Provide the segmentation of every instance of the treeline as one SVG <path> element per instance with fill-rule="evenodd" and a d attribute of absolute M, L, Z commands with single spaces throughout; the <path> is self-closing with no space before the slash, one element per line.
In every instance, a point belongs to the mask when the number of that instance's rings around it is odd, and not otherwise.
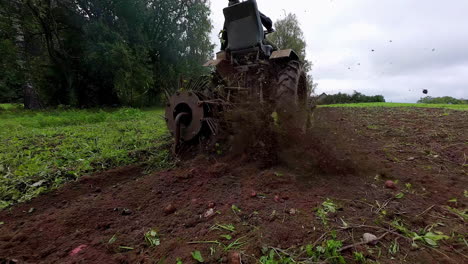
<path fill-rule="evenodd" d="M 418 102 L 418 103 L 431 104 L 468 104 L 468 100 L 462 99 L 458 99 L 451 97 L 447 96 L 443 97 L 434 97 L 426 96 L 428 97 L 421 98 Z"/>
<path fill-rule="evenodd" d="M 165 89 L 175 89 L 181 77 L 188 78 L 201 74 L 205 70 L 201 66 L 212 54 L 213 48 L 209 36 L 212 26 L 209 18 L 210 12 L 208 0 L 9 0 L 0 2 L 0 102 L 19 102 L 26 96 L 26 106 L 35 107 L 50 105 L 93 106 L 100 105 L 126 105 L 137 106 L 158 104 Z"/>
<path fill-rule="evenodd" d="M 354 91 L 354 93 L 350 95 L 349 94 L 341 93 L 336 94 L 332 95 L 327 95 L 322 98 L 320 98 L 318 103 L 323 105 L 330 104 L 337 104 L 358 103 L 383 102 L 385 102 L 384 96 L 380 95 L 371 96 L 367 96 L 363 94 L 356 91 Z"/>

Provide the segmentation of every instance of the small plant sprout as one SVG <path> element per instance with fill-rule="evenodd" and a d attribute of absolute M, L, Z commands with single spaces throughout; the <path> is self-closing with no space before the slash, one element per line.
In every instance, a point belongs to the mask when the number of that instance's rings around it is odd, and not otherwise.
<path fill-rule="evenodd" d="M 443 240 L 451 238 L 447 236 L 440 232 L 435 231 L 433 234 L 433 232 L 429 232 L 421 236 L 416 235 L 413 239 L 415 241 L 419 240 L 423 241 L 429 245 L 433 247 L 437 247 L 438 245 L 438 241 Z"/>
<path fill-rule="evenodd" d="M 397 199 L 401 199 L 405 196 L 404 193 L 397 193 L 399 194 L 395 195 L 396 200 Z"/>
<path fill-rule="evenodd" d="M 204 263 L 204 257 L 203 259 L 202 255 L 200 251 L 195 251 L 191 253 L 193 259 L 195 260 L 199 263 Z"/>
<path fill-rule="evenodd" d="M 277 177 L 281 177 L 285 175 L 284 174 L 280 172 L 276 172 L 273 174 Z"/>
<path fill-rule="evenodd" d="M 224 246 L 224 251 L 229 251 L 234 249 L 238 249 L 242 248 L 245 244 L 248 244 L 245 242 L 241 242 L 242 238 L 240 238 L 236 240 L 228 245 Z"/>
<path fill-rule="evenodd" d="M 182 260 L 179 258 L 176 259 L 176 264 L 183 264 Z"/>
<path fill-rule="evenodd" d="M 435 231 L 431 231 L 427 232 L 424 230 L 418 234 L 418 233 L 410 231 L 404 226 L 402 222 L 398 220 L 394 220 L 391 225 L 407 237 L 412 239 L 413 241 L 413 247 L 419 247 L 416 243 L 417 241 L 424 242 L 429 245 L 433 247 L 437 247 L 438 245 L 438 241 L 447 239 L 451 238 L 442 233 L 442 232 Z"/>
<path fill-rule="evenodd" d="M 151 247 L 159 246 L 160 244 L 160 239 L 157 231 L 153 229 L 149 231 L 145 234 L 145 240 L 147 244 Z"/>
<path fill-rule="evenodd" d="M 326 225 L 328 224 L 328 219 L 327 217 L 328 213 L 335 213 L 337 210 L 337 205 L 333 203 L 334 202 L 329 199 L 325 200 L 317 210 L 316 208 L 316 215 L 321 219 L 323 224 Z"/>
<path fill-rule="evenodd" d="M 222 235 L 219 237 L 226 239 L 227 240 L 231 240 L 232 238 L 232 236 L 230 235 Z"/>
<path fill-rule="evenodd" d="M 133 250 L 135 249 L 133 247 L 125 246 L 119 246 L 119 249 L 128 251 Z"/>
<path fill-rule="evenodd" d="M 112 244 L 116 242 L 117 241 L 117 237 L 115 233 L 110 239 L 109 238 L 108 244 Z"/>
<path fill-rule="evenodd" d="M 359 252 L 353 252 L 354 259 L 359 263 L 365 264 L 367 261 L 363 253 Z"/>
<path fill-rule="evenodd" d="M 413 186 L 412 185 L 411 183 L 406 183 L 405 186 L 407 190 L 411 190 Z"/>
<path fill-rule="evenodd" d="M 213 256 L 216 252 L 216 248 L 213 246 L 211 246 L 210 249 L 210 255 Z"/>
<path fill-rule="evenodd" d="M 464 197 L 467 198 L 468 198 L 468 190 L 464 190 Z"/>
<path fill-rule="evenodd" d="M 241 210 L 238 206 L 234 205 L 233 205 L 232 204 L 231 209 L 234 213 L 235 214 L 242 212 L 241 211 Z"/>
<path fill-rule="evenodd" d="M 266 254 L 260 258 L 259 261 L 260 264 L 290 264 L 295 263 L 291 258 L 284 253 L 275 251 L 274 249 L 269 250 L 271 251 L 265 250 L 267 251 L 262 254 Z"/>
<path fill-rule="evenodd" d="M 450 207 L 446 207 L 446 209 L 454 214 L 459 216 L 459 217 L 465 221 L 467 221 L 468 219 L 468 209 L 459 209 Z"/>
<path fill-rule="evenodd" d="M 325 260 L 329 260 L 329 263 L 336 264 L 344 264 L 346 263 L 344 257 L 340 254 L 339 250 L 341 249 L 342 245 L 342 241 L 338 241 L 334 239 L 332 239 L 325 242 L 320 246 L 317 246 L 314 255 L 316 261 Z"/>
<path fill-rule="evenodd" d="M 394 239 L 396 240 L 392 242 L 389 248 L 389 252 L 391 255 L 395 255 L 399 252 L 400 248 L 400 246 L 397 239 Z"/>
<path fill-rule="evenodd" d="M 235 232 L 235 226 L 231 224 L 217 224 L 213 226 L 209 229 L 214 230 L 224 230 L 232 232 Z"/>

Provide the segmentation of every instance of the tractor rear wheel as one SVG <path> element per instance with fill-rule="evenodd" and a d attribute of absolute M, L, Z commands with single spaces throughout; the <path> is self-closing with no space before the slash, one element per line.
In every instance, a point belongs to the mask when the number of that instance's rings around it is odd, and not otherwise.
<path fill-rule="evenodd" d="M 276 95 L 276 113 L 277 111 L 280 126 L 284 132 L 288 134 L 305 133 L 309 125 L 310 121 L 309 93 L 307 86 L 307 77 L 302 64 L 298 61 L 289 61 L 279 73 Z"/>

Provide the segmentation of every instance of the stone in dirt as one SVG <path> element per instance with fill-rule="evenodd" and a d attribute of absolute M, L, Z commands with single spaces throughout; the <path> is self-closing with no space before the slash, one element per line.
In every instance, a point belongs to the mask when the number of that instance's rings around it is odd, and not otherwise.
<path fill-rule="evenodd" d="M 363 235 L 363 242 L 367 244 L 376 245 L 378 241 L 378 238 L 374 235 L 370 233 L 366 233 L 364 234 Z"/>
<path fill-rule="evenodd" d="M 164 212 L 166 215 L 173 214 L 176 210 L 175 206 L 171 204 L 170 204 L 166 206 L 164 210 Z"/>
<path fill-rule="evenodd" d="M 282 203 L 285 201 L 279 197 L 281 196 L 275 195 L 274 197 L 274 201 L 278 203 Z"/>
<path fill-rule="evenodd" d="M 215 207 L 215 203 L 213 202 L 209 202 L 208 204 L 208 208 L 214 208 Z"/>
<path fill-rule="evenodd" d="M 75 256 L 76 255 L 82 251 L 86 248 L 87 248 L 87 245 L 81 245 L 71 251 L 69 255 L 71 256 Z"/>
<path fill-rule="evenodd" d="M 389 180 L 385 182 L 385 187 L 391 189 L 395 189 L 397 188 L 395 183 L 393 181 Z"/>
<path fill-rule="evenodd" d="M 124 208 L 121 213 L 121 215 L 128 216 L 126 215 L 131 215 L 132 213 L 133 212 L 129 209 L 127 208 Z"/>
<path fill-rule="evenodd" d="M 213 208 L 211 208 L 205 212 L 203 216 L 206 218 L 212 217 L 215 213 Z"/>
<path fill-rule="evenodd" d="M 231 264 L 241 264 L 241 255 L 237 252 L 231 252 L 229 255 L 228 263 Z"/>

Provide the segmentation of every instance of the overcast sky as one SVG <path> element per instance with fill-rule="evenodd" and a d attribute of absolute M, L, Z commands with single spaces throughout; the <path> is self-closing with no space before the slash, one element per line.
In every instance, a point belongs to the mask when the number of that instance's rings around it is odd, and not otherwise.
<path fill-rule="evenodd" d="M 319 84 L 317 93 L 335 93 L 340 92 L 351 93 L 355 90 L 368 95 L 383 94 L 388 102 L 415 102 L 424 95 L 421 90 L 428 89 L 430 96 L 450 96 L 468 99 L 468 0 L 304 0 L 257 0 L 260 10 L 275 21 L 284 17 L 286 13 L 294 13 L 298 16 L 308 44 L 307 51 L 308 58 L 314 65 L 312 72 L 315 81 Z M 212 35 L 213 42 L 219 43 L 217 35 L 223 24 L 224 19 L 222 9 L 227 6 L 228 0 L 211 0 L 214 29 Z"/>

